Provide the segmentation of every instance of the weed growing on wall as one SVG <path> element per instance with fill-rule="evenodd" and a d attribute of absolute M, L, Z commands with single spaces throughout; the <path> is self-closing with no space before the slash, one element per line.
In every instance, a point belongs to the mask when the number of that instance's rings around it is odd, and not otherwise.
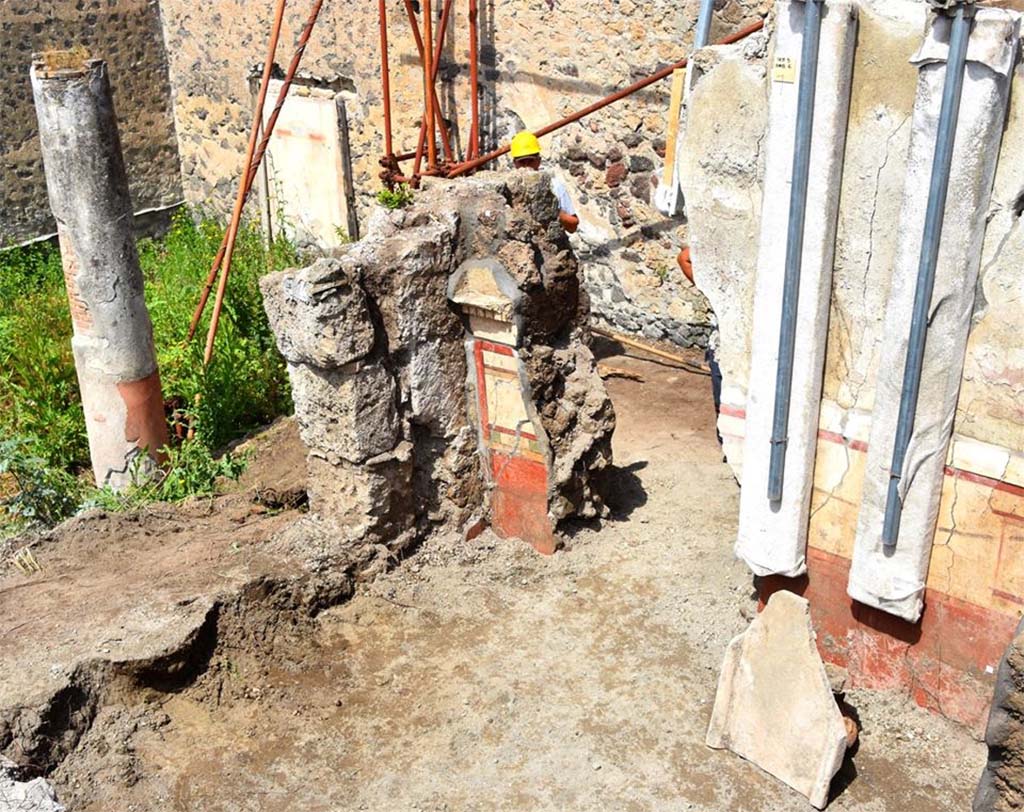
<path fill-rule="evenodd" d="M 203 367 L 202 356 L 212 299 L 194 341 L 185 343 L 192 312 L 224 233 L 222 227 L 208 218 L 193 219 L 189 212 L 180 210 L 165 238 L 141 240 L 139 250 L 164 393 L 176 442 L 184 437 L 184 426 L 192 421 L 196 446 L 186 443 L 179 452 L 172 447 L 172 473 L 164 481 L 156 498 L 174 499 L 203 491 L 213 450 L 290 410 L 290 396 L 284 362 L 279 356 L 262 305 L 257 278 L 270 271 L 299 264 L 295 249 L 282 238 L 268 251 L 257 228 L 244 226 L 240 232 L 213 360 L 208 369 Z M 88 445 L 70 342 L 71 328 L 59 250 L 47 243 L 0 253 L 0 436 L 20 438 L 20 454 L 72 477 L 89 469 Z"/>
<path fill-rule="evenodd" d="M 385 188 L 380 190 L 377 195 L 377 200 L 381 205 L 390 210 L 394 210 L 406 207 L 412 203 L 414 196 L 412 191 L 407 184 L 399 184 L 393 190 Z"/>

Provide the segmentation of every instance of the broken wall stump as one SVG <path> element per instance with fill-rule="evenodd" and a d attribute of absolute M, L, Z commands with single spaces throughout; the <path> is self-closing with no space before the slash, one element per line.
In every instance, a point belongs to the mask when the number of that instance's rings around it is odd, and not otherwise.
<path fill-rule="evenodd" d="M 807 797 L 819 809 L 826 807 L 831 780 L 842 765 L 847 746 L 848 729 L 833 695 L 830 681 L 815 645 L 815 634 L 811 626 L 809 602 L 793 593 L 781 590 L 772 596 L 764 610 L 753 621 L 748 629 L 730 643 L 725 656 L 706 742 L 714 749 L 727 749 L 747 759 Z"/>
<path fill-rule="evenodd" d="M 988 759 L 973 802 L 973 812 L 1007 812 L 1024 808 L 1024 621 L 1022 621 L 999 667 L 995 691 L 985 736 L 989 751 Z"/>
<path fill-rule="evenodd" d="M 307 268 L 268 275 L 261 282 L 268 317 L 289 371 L 301 437 L 308 449 L 310 505 L 316 521 L 348 547 L 384 547 L 393 555 L 433 530 L 462 528 L 475 515 L 486 515 L 498 535 L 525 539 L 543 552 L 554 552 L 558 523 L 572 516 L 595 517 L 605 513 L 601 475 L 610 464 L 614 413 L 588 346 L 588 303 L 581 289 L 578 265 L 557 220 L 558 207 L 545 175 L 522 172 L 427 184 L 409 209 L 375 214 L 364 239 Z"/>
<path fill-rule="evenodd" d="M 155 470 L 169 439 L 150 321 L 144 298 L 144 285 L 133 235 L 133 213 L 107 69 L 103 60 L 86 59 L 80 52 L 59 52 L 36 56 L 30 69 L 50 204 L 56 220 L 73 329 L 72 345 L 85 419 L 92 465 L 97 485 L 119 489 L 131 484 L 134 477 Z"/>

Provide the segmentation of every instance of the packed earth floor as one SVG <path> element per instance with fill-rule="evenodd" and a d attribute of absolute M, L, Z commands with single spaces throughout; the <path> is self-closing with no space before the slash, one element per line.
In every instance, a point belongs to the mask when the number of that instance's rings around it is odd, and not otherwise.
<path fill-rule="evenodd" d="M 487 532 L 469 543 L 458 536 L 434 538 L 387 573 L 359 585 L 351 598 L 274 590 L 292 566 L 265 553 L 272 536 L 298 516 L 291 497 L 301 488 L 303 450 L 289 421 L 255 440 L 251 467 L 236 492 L 181 508 L 153 507 L 136 516 L 85 516 L 66 525 L 33 547 L 44 571 L 29 580 L 8 568 L 0 581 L 0 734 L 13 706 L 41 702 L 48 685 L 60 694 L 37 719 L 19 716 L 23 751 L 33 753 L 70 810 L 238 811 L 581 810 L 768 812 L 810 809 L 806 801 L 749 763 L 703 744 L 725 646 L 747 625 L 757 606 L 749 573 L 731 554 L 740 491 L 716 443 L 709 380 L 666 364 L 613 354 L 605 346 L 604 364 L 641 375 L 606 380 L 619 417 L 615 445 L 617 483 L 613 517 L 601 525 L 574 528 L 563 551 L 549 558 Z M 831 809 L 837 812 L 930 812 L 967 809 L 985 758 L 984 746 L 962 728 L 916 708 L 900 695 L 853 691 L 847 696 L 862 725 L 859 745 L 834 782 Z"/>

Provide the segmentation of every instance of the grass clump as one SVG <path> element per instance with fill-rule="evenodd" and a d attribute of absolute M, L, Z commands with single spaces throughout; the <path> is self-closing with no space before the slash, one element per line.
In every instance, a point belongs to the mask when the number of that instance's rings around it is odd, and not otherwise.
<path fill-rule="evenodd" d="M 399 184 L 392 189 L 384 188 L 379 191 L 377 195 L 377 200 L 381 205 L 390 210 L 394 210 L 406 207 L 412 203 L 414 198 L 413 190 L 406 184 Z"/>
<path fill-rule="evenodd" d="M 201 442 L 191 440 L 165 450 L 167 458 L 162 475 L 154 477 L 146 476 L 138 464 L 131 469 L 132 484 L 118 493 L 109 488 L 98 489 L 90 494 L 84 504 L 88 507 L 100 507 L 113 511 L 123 511 L 136 509 L 150 502 L 173 502 L 196 496 L 210 496 L 215 493 L 218 480 L 222 478 L 236 481 L 246 468 L 245 456 L 233 456 L 230 452 L 216 458 L 208 447 Z"/>
<path fill-rule="evenodd" d="M 238 462 L 215 460 L 215 450 L 291 409 L 290 393 L 283 359 L 279 356 L 263 307 L 257 279 L 265 273 L 298 264 L 300 258 L 292 244 L 281 238 L 268 250 L 260 233 L 253 225 L 240 228 L 212 363 L 204 368 L 202 358 L 212 299 L 194 340 L 185 342 L 192 313 L 225 229 L 211 219 L 182 210 L 175 215 L 171 229 L 162 239 L 142 239 L 138 245 L 165 401 L 173 416 L 172 436 L 177 435 L 168 472 L 157 487 L 142 485 L 124 502 L 133 504 L 144 498 L 171 500 L 209 491 L 216 477 L 230 474 Z M 70 498 L 81 498 L 66 477 L 75 480 L 89 469 L 88 443 L 71 347 L 71 327 L 59 249 L 50 243 L 0 251 L 0 436 L 18 438 L 17 448 L 4 451 L 24 477 L 45 469 L 54 472 L 53 482 L 66 484 Z M 44 524 L 66 511 L 66 504 L 59 511 L 41 506 L 34 518 Z M 0 504 L 0 512 L 24 521 L 31 517 L 8 501 Z M 194 429 L 194 439 L 181 444 L 182 426 L 190 422 Z M 16 488 L 27 495 L 44 491 Z M 0 479 L 0 499 L 6 485 Z"/>

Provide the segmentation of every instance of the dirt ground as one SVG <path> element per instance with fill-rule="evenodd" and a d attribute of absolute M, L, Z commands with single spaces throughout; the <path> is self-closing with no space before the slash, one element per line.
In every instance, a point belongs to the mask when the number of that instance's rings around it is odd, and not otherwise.
<path fill-rule="evenodd" d="M 605 363 L 643 375 L 643 382 L 617 377 L 607 380 L 618 414 L 615 514 L 602 525 L 574 528 L 565 550 L 550 558 L 487 532 L 471 543 L 456 537 L 435 538 L 388 574 L 358 588 L 355 597 L 307 619 L 224 609 L 217 639 L 173 679 L 133 680 L 105 697 L 69 754 L 49 772 L 64 803 L 77 812 L 123 811 L 332 810 L 488 810 L 593 810 L 767 812 L 810 809 L 806 801 L 738 757 L 703 746 L 723 650 L 757 610 L 750 575 L 732 556 L 739 490 L 716 444 L 708 379 L 658 363 L 617 356 Z M 964 729 L 912 706 L 902 696 L 852 691 L 848 698 L 863 724 L 859 746 L 834 784 L 832 809 L 844 812 L 927 812 L 967 810 L 986 753 Z M 181 600 L 180 577 L 236 583 L 258 566 L 258 544 L 298 515 L 254 505 L 248 493 L 268 470 L 301 469 L 296 435 L 285 425 L 255 462 L 242 491 L 198 512 L 125 526 L 124 519 L 91 519 L 90 532 L 109 553 L 110 581 L 95 585 L 94 602 L 112 589 L 129 592 L 153 574 L 149 558 L 130 549 L 138 538 L 180 565 L 159 573 L 158 582 L 179 584 L 138 602 Z M 55 642 L 70 634 L 68 615 L 52 604 L 68 591 L 24 588 L 16 605 L 0 579 L 0 612 L 15 611 L 22 651 L 29 634 L 40 667 L 59 658 Z M 49 578 L 65 576 L 70 546 L 39 547 Z M 15 681 L 10 655 L 11 623 L 0 638 L 1 678 Z M 40 608 L 56 613 L 65 628 L 38 620 Z"/>

